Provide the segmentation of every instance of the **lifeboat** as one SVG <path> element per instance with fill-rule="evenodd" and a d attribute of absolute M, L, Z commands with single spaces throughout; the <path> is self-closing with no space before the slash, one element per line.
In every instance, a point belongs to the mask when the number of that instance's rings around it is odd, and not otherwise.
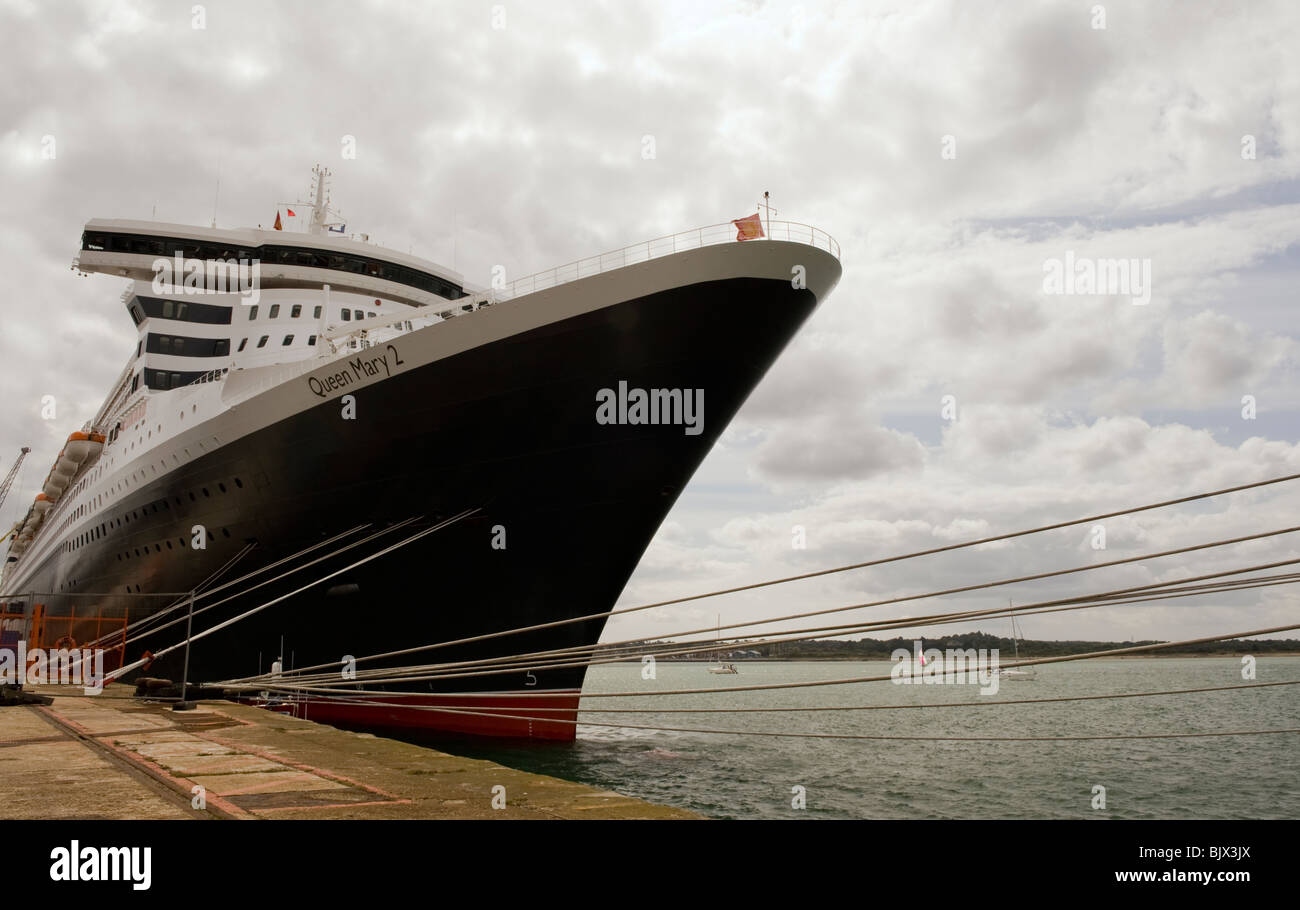
<path fill-rule="evenodd" d="M 60 459 L 66 458 L 77 464 L 85 460 L 89 453 L 89 433 L 75 432 L 68 437 Z"/>
<path fill-rule="evenodd" d="M 55 463 L 54 471 L 60 474 L 64 474 L 70 478 L 76 474 L 88 454 L 88 450 L 80 449 L 80 457 L 74 457 L 68 454 L 68 448 L 66 445 L 64 450 L 60 452 L 59 456 Z"/>
<path fill-rule="evenodd" d="M 57 501 L 67 487 L 70 478 L 57 475 L 52 472 L 43 487 L 43 494 L 53 501 Z"/>
<path fill-rule="evenodd" d="M 53 501 L 43 493 L 37 495 L 36 500 L 33 505 L 24 529 L 34 535 L 43 523 L 47 513 L 53 505 Z"/>
<path fill-rule="evenodd" d="M 101 434 L 90 432 L 73 432 L 68 438 L 60 458 L 60 462 L 66 461 L 78 467 L 91 455 L 98 455 L 106 438 Z"/>

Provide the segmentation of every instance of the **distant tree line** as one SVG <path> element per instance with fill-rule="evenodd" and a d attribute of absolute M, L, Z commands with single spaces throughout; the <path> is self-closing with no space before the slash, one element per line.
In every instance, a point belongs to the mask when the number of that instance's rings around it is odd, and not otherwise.
<path fill-rule="evenodd" d="M 997 650 L 1004 660 L 1015 654 L 1017 644 L 1013 639 L 991 635 L 979 631 L 935 637 L 897 637 L 885 640 L 864 637 L 857 640 L 817 640 L 768 644 L 741 640 L 708 644 L 706 649 L 690 654 L 683 654 L 680 659 L 735 659 L 756 655 L 762 659 L 823 659 L 888 660 L 896 649 L 912 651 L 918 640 L 923 651 L 932 648 L 941 650 L 954 649 Z M 1254 640 L 1249 639 L 1179 646 L 1148 653 L 1182 655 L 1219 654 L 1223 655 L 1300 653 L 1300 640 Z M 1019 640 L 1019 656 L 1028 658 L 1057 656 L 1156 644 L 1160 640 L 1124 641 L 1094 641 L 1076 640 L 1054 641 Z M 669 646 L 670 642 L 655 640 L 616 646 L 601 646 L 596 652 L 638 660 L 637 647 L 655 648 Z"/>
<path fill-rule="evenodd" d="M 921 649 L 996 649 L 1004 657 L 1015 653 L 1017 643 L 1012 639 L 978 632 L 931 637 L 921 636 L 905 638 L 898 637 L 886 640 L 863 638 L 855 641 L 829 640 L 748 645 L 765 657 L 787 659 L 817 659 L 840 658 L 863 659 L 888 659 L 897 648 L 912 651 L 919 640 Z M 1300 652 L 1300 640 L 1241 640 L 1196 644 L 1164 649 L 1151 653 L 1164 654 L 1258 654 Z M 1018 646 L 1021 657 L 1047 657 L 1107 650 L 1159 643 L 1159 640 L 1123 641 L 1097 641 L 1075 640 L 1054 641 L 1020 640 Z"/>

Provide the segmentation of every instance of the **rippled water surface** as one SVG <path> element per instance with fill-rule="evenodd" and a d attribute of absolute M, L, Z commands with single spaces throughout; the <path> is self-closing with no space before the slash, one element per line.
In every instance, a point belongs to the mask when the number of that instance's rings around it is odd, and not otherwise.
<path fill-rule="evenodd" d="M 1300 734 L 1175 739 L 1041 742 L 949 742 L 818 739 L 613 728 L 583 724 L 574 744 L 533 746 L 453 746 L 449 750 L 491 759 L 510 766 L 574 780 L 719 818 L 1300 818 Z M 1300 686 L 1049 704 L 770 714 L 740 713 L 667 714 L 667 708 L 814 707 L 833 705 L 908 705 L 1133 692 L 1241 684 L 1241 662 L 1234 658 L 1163 658 L 1062 663 L 1041 667 L 1034 681 L 1002 681 L 998 694 L 981 696 L 976 685 L 896 685 L 886 682 L 758 692 L 727 692 L 734 686 L 811 681 L 889 673 L 886 662 L 799 662 L 741 663 L 739 676 L 709 675 L 704 664 L 659 663 L 655 680 L 642 680 L 640 664 L 591 668 L 583 693 L 643 692 L 685 688 L 714 688 L 718 694 L 583 699 L 584 708 L 637 708 L 650 713 L 583 714 L 583 720 L 670 727 L 897 736 L 1064 736 L 1300 728 Z M 1300 679 L 1300 657 L 1260 658 L 1255 682 Z M 806 810 L 792 809 L 793 787 L 806 788 Z M 1106 809 L 1092 809 L 1095 785 L 1105 787 Z"/>

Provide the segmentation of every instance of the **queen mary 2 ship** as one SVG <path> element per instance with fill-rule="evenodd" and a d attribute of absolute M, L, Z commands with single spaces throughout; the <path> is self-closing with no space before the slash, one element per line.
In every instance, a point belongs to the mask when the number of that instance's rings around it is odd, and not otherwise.
<path fill-rule="evenodd" d="M 282 693 L 293 669 L 327 665 L 336 676 L 284 700 L 298 716 L 351 728 L 572 740 L 585 669 L 580 651 L 599 642 L 605 619 L 563 620 L 609 612 L 672 504 L 738 409 L 841 274 L 836 242 L 816 227 L 753 217 L 644 242 L 496 287 L 471 288 L 452 270 L 342 232 L 325 195 L 326 171 L 318 171 L 301 231 L 232 229 L 98 218 L 86 224 L 74 268 L 130 280 L 119 304 L 139 336 L 100 410 L 68 438 L 31 507 L 12 530 L 0 598 L 8 629 L 19 622 L 31 647 L 101 647 L 122 678 L 220 685 L 253 678 Z M 203 283 L 240 260 L 253 281 L 213 287 Z M 579 648 L 577 660 L 511 657 Z M 473 669 L 415 673 L 413 664 Z M 78 350 L 56 352 L 74 369 Z M 192 647 L 177 647 L 192 622 Z M 338 668 L 356 657 L 356 676 Z"/>

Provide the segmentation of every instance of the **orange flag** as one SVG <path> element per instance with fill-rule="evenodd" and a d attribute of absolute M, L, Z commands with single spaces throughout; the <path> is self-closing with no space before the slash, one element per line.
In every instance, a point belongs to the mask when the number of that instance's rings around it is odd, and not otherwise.
<path fill-rule="evenodd" d="M 277 211 L 276 219 L 274 225 L 274 230 L 278 231 L 282 230 L 282 225 L 279 211 Z"/>
<path fill-rule="evenodd" d="M 737 241 L 762 238 L 765 236 L 762 227 L 760 216 L 757 212 L 751 216 L 731 221 L 738 229 Z"/>

